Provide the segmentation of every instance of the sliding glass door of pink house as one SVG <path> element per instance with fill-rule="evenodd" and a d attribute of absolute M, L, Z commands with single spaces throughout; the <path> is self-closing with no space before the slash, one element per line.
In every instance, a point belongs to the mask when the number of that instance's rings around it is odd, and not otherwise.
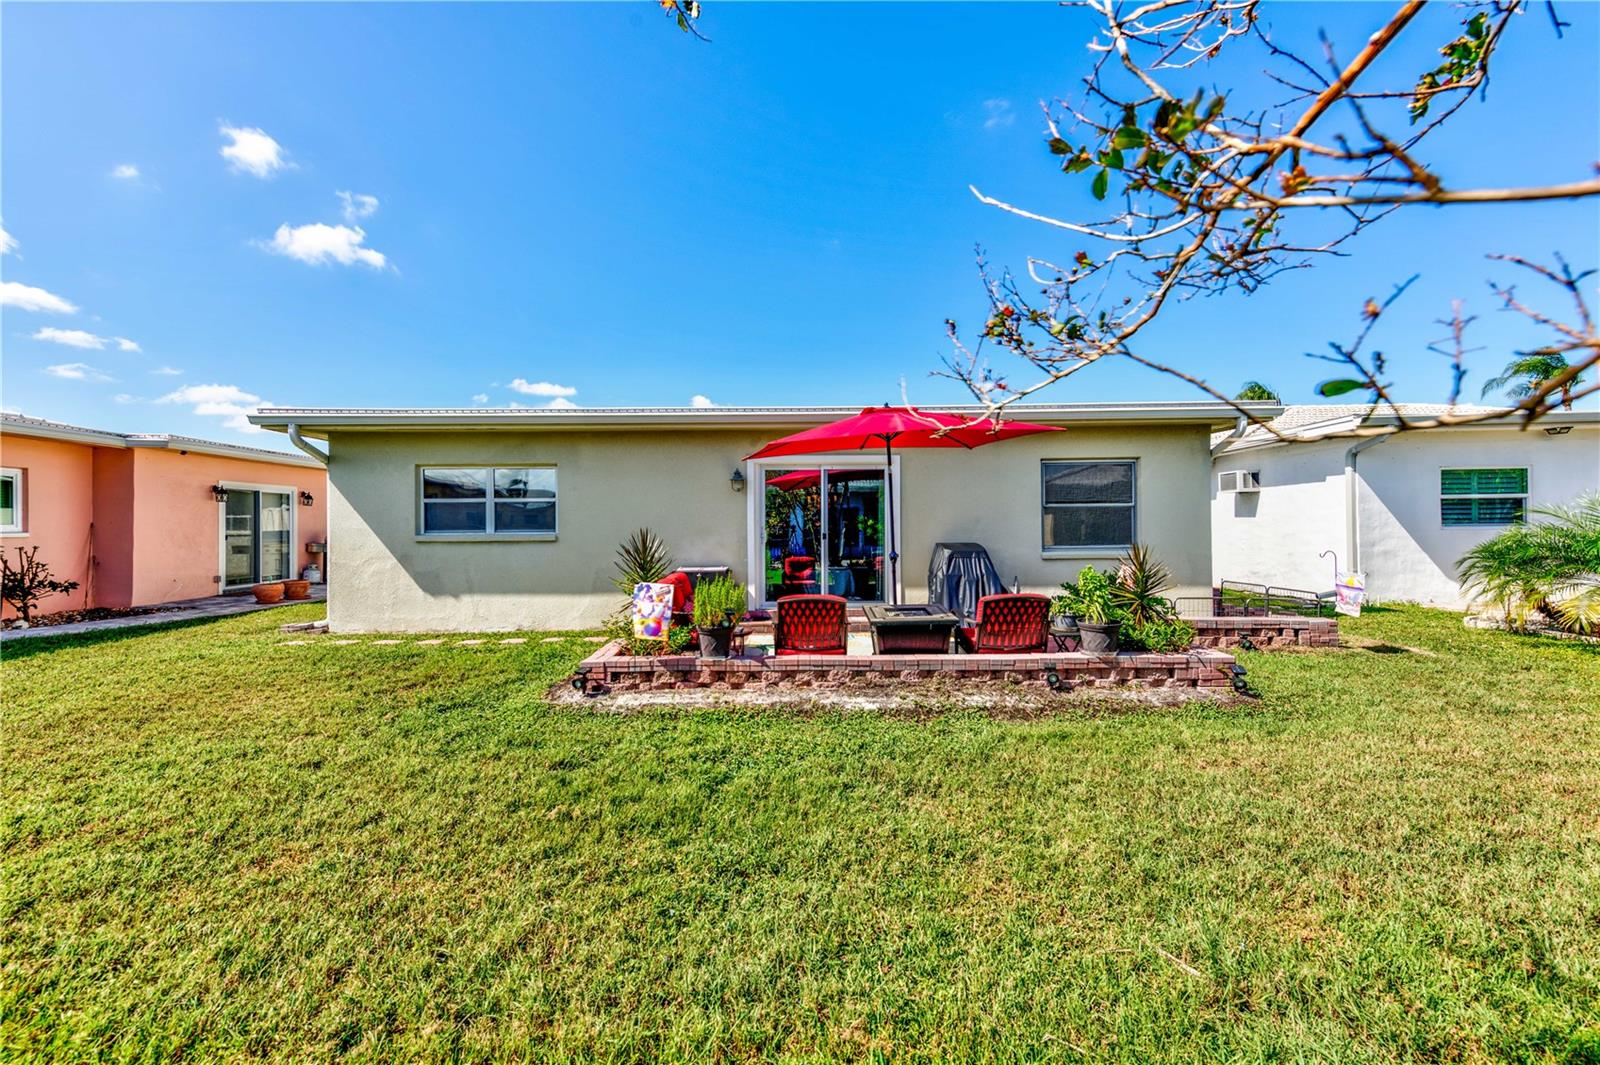
<path fill-rule="evenodd" d="M 223 524 L 224 590 L 248 587 L 256 583 L 288 579 L 293 576 L 292 513 L 292 497 L 289 493 L 248 490 L 229 487 L 223 506 Z"/>

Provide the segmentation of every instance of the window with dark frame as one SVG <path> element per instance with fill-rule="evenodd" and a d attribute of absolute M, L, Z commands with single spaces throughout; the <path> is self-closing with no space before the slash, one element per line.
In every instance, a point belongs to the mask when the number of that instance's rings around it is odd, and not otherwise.
<path fill-rule="evenodd" d="M 1083 548 L 1124 548 L 1135 541 L 1135 486 L 1136 464 L 1132 461 L 1043 461 L 1042 466 L 1042 545 L 1044 550 Z"/>
<path fill-rule="evenodd" d="M 1528 487 L 1528 468 L 1462 468 L 1440 470 L 1440 509 L 1442 526 L 1497 526 L 1523 523 L 1526 518 Z"/>
<path fill-rule="evenodd" d="M 460 536 L 481 535 L 553 535 L 556 531 L 557 484 L 555 467 L 429 467 L 421 469 L 421 512 L 422 535 Z"/>

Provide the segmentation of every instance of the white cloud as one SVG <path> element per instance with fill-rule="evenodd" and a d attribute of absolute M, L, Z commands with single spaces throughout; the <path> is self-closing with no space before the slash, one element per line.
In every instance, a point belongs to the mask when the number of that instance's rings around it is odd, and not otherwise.
<path fill-rule="evenodd" d="M 82 330 L 72 329 L 60 329 L 52 327 L 42 327 L 32 334 L 33 339 L 76 348 L 98 350 L 106 347 L 107 339 Z"/>
<path fill-rule="evenodd" d="M 691 408 L 704 409 L 718 406 L 708 397 L 702 394 L 697 394 L 691 397 L 690 404 Z"/>
<path fill-rule="evenodd" d="M 137 396 L 125 393 L 118 393 L 113 398 L 114 402 L 125 405 L 143 402 L 142 397 Z"/>
<path fill-rule="evenodd" d="M 102 350 L 114 342 L 119 350 L 126 352 L 142 352 L 141 347 L 134 341 L 120 337 L 103 337 L 80 329 L 61 329 L 53 327 L 42 327 L 31 334 L 33 339 L 88 350 Z"/>
<path fill-rule="evenodd" d="M 308 264 L 319 265 L 333 261 L 345 265 L 361 262 L 376 269 L 384 268 L 387 261 L 383 254 L 373 249 L 364 247 L 365 233 L 360 227 L 330 226 L 319 222 L 295 227 L 280 225 L 271 242 L 261 242 L 260 246 L 267 250 Z"/>
<path fill-rule="evenodd" d="M 78 362 L 53 365 L 46 367 L 45 373 L 64 379 L 97 382 L 109 382 L 115 378 L 88 364 Z"/>
<path fill-rule="evenodd" d="M 18 246 L 18 242 L 4 229 L 3 223 L 0 223 L 0 255 L 14 253 Z"/>
<path fill-rule="evenodd" d="M 173 376 L 181 375 L 183 371 L 179 369 L 168 366 L 163 366 L 149 371 L 152 375 Z"/>
<path fill-rule="evenodd" d="M 140 176 L 140 170 L 135 164 L 123 163 L 114 167 L 110 173 L 111 177 L 119 180 L 136 181 Z"/>
<path fill-rule="evenodd" d="M 209 384 L 186 386 L 156 399 L 156 403 L 177 403 L 190 405 L 195 416 L 221 417 L 223 427 L 251 433 L 264 431 L 248 422 L 248 416 L 261 406 L 268 405 L 259 396 L 232 385 Z"/>
<path fill-rule="evenodd" d="M 570 397 L 576 394 L 576 388 L 544 381 L 536 382 L 530 382 L 519 377 L 515 379 L 506 386 L 513 391 L 523 394 L 550 397 Z"/>
<path fill-rule="evenodd" d="M 983 125 L 985 129 L 1011 126 L 1015 120 L 1015 114 L 1010 101 L 1004 98 L 988 99 L 983 102 L 985 117 Z"/>
<path fill-rule="evenodd" d="M 345 220 L 352 223 L 371 216 L 379 209 L 379 200 L 374 196 L 363 194 L 356 194 L 346 191 L 338 191 L 336 194 L 342 202 L 342 213 Z"/>
<path fill-rule="evenodd" d="M 234 127 L 224 124 L 219 127 L 219 132 L 231 141 L 220 149 L 221 156 L 229 161 L 231 167 L 236 171 L 249 173 L 259 178 L 268 178 L 279 171 L 293 166 L 284 157 L 284 150 L 278 142 L 259 128 L 249 127 Z"/>
<path fill-rule="evenodd" d="M 0 282 L 0 306 L 17 308 L 21 310 L 68 314 L 77 313 L 78 307 L 67 300 L 43 289 L 10 281 Z"/>
<path fill-rule="evenodd" d="M 575 409 L 579 406 L 567 398 L 558 396 L 545 405 L 547 408 L 560 409 Z"/>
<path fill-rule="evenodd" d="M 478 404 L 487 404 L 490 398 L 488 394 L 484 393 L 480 393 L 478 394 L 474 394 L 471 398 L 473 403 Z"/>

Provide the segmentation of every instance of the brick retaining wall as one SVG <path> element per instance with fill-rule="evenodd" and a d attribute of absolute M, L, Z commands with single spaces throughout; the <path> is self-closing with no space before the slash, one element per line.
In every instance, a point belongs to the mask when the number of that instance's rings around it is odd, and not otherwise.
<path fill-rule="evenodd" d="M 1008 655 L 887 655 L 744 657 L 721 660 L 701 659 L 693 655 L 638 657 L 621 654 L 622 643 L 613 641 L 579 664 L 578 673 L 588 684 L 613 691 L 699 688 L 734 690 L 749 687 L 827 688 L 849 684 L 902 684 L 943 678 L 1045 686 L 1050 672 L 1073 686 L 1172 687 L 1217 690 L 1229 687 L 1234 656 L 1211 649 L 1196 649 L 1180 654 L 1121 653 L 1103 656 L 1075 653 Z"/>
<path fill-rule="evenodd" d="M 1241 637 L 1247 635 L 1256 647 L 1263 649 L 1288 646 L 1315 647 L 1336 647 L 1339 642 L 1338 622 L 1333 618 L 1318 618 L 1287 615 L 1265 616 L 1222 616 L 1187 619 L 1197 630 L 1195 646 L 1199 648 L 1237 648 Z"/>

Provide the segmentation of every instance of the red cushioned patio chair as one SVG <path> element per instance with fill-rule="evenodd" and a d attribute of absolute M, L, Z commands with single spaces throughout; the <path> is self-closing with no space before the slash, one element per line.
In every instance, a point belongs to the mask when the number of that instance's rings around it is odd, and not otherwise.
<path fill-rule="evenodd" d="M 1033 593 L 1012 593 L 984 596 L 977 602 L 974 626 L 958 629 L 958 640 L 967 651 L 983 654 L 1045 653 L 1049 629 L 1050 597 Z"/>
<path fill-rule="evenodd" d="M 844 597 L 822 594 L 800 594 L 777 599 L 774 626 L 774 650 L 777 655 L 844 655 L 847 650 L 847 601 Z"/>
<path fill-rule="evenodd" d="M 692 624 L 694 589 L 692 578 L 682 571 L 675 571 L 662 578 L 660 583 L 672 585 L 674 592 L 672 611 L 674 625 L 687 626 Z"/>

